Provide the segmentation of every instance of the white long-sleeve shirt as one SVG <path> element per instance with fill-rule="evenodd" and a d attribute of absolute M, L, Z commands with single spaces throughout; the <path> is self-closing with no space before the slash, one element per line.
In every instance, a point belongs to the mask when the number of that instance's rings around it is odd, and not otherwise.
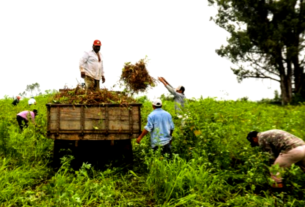
<path fill-rule="evenodd" d="M 184 98 L 185 100 L 185 95 L 177 92 L 176 91 L 174 88 L 169 85 L 165 85 L 165 86 L 168 90 L 174 97 L 175 105 L 175 110 L 176 112 L 181 110 L 181 106 L 183 109 L 185 101 Z"/>
<path fill-rule="evenodd" d="M 101 53 L 99 52 L 101 60 L 99 63 L 98 58 L 98 57 L 94 50 L 92 50 L 88 52 L 85 52 L 83 56 L 80 60 L 79 66 L 82 73 L 83 70 L 86 74 L 86 75 L 91 77 L 95 79 L 95 80 L 99 80 L 104 76 L 103 63 L 103 59 Z"/>
<path fill-rule="evenodd" d="M 33 98 L 32 98 L 28 100 L 28 105 L 31 105 L 36 104 L 36 100 Z"/>

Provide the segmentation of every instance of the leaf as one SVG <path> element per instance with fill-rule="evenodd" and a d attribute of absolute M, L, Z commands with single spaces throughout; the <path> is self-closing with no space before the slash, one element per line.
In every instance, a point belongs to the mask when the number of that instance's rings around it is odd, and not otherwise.
<path fill-rule="evenodd" d="M 200 130 L 195 130 L 194 133 L 196 137 L 200 136 L 202 134 Z"/>

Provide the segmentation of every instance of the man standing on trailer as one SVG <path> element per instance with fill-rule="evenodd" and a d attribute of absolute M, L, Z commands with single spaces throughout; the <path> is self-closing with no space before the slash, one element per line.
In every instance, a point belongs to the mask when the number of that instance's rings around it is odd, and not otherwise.
<path fill-rule="evenodd" d="M 103 66 L 103 61 L 101 53 L 100 54 L 101 41 L 97 40 L 96 39 L 93 43 L 92 50 L 88 52 L 85 52 L 83 56 L 80 61 L 79 65 L 81 73 L 81 77 L 84 78 L 86 86 L 86 92 L 91 91 L 98 91 L 100 88 L 100 81 L 102 78 L 102 83 L 106 82 L 105 81 Z"/>
<path fill-rule="evenodd" d="M 155 150 L 159 149 L 158 148 L 158 147 L 162 147 L 162 154 L 166 153 L 170 155 L 170 158 L 172 154 L 171 151 L 171 147 L 172 135 L 174 128 L 174 126 L 171 115 L 166 111 L 162 109 L 162 103 L 160 99 L 157 99 L 153 101 L 152 106 L 154 110 L 150 113 L 147 119 L 147 123 L 143 130 L 141 134 L 137 139 L 136 141 L 139 145 L 144 136 L 149 132 L 150 132 L 151 136 L 151 147 Z"/>
<path fill-rule="evenodd" d="M 274 165 L 278 164 L 280 168 L 285 168 L 289 167 L 293 164 L 298 165 L 305 173 L 305 142 L 301 139 L 292 134 L 282 130 L 275 129 L 270 131 L 261 132 L 253 131 L 248 134 L 247 139 L 251 144 L 251 147 L 259 146 L 263 151 L 270 153 L 270 159 L 273 163 L 274 160 Z M 271 174 L 271 178 L 277 183 L 273 187 L 279 188 L 283 187 L 282 181 L 282 177 L 279 172 L 275 174 Z"/>

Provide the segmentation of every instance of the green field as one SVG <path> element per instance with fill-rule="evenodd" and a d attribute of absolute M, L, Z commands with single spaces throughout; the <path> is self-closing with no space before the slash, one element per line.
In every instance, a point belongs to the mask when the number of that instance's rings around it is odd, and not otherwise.
<path fill-rule="evenodd" d="M 174 105 L 172 101 L 163 100 L 163 108 L 174 116 L 175 127 L 172 150 L 175 155 L 170 161 L 158 153 L 154 154 L 150 148 L 150 140 L 147 135 L 138 146 L 133 139 L 134 163 L 133 167 L 110 167 L 103 171 L 96 170 L 88 163 L 84 163 L 80 170 L 74 171 L 69 164 L 73 158 L 68 156 L 62 159 L 63 166 L 56 172 L 49 166 L 52 159 L 53 140 L 46 138 L 46 104 L 52 99 L 52 95 L 41 95 L 36 98 L 39 115 L 36 119 L 37 126 L 31 125 L 20 134 L 15 115 L 20 111 L 32 109 L 27 105 L 27 99 L 23 100 L 16 106 L 11 105 L 12 99 L 8 98 L 0 99 L 0 206 L 135 206 L 305 206 L 305 174 L 295 165 L 285 173 L 285 188 L 282 192 L 276 191 L 270 187 L 272 183 L 269 177 L 269 170 L 268 155 L 261 152 L 256 148 L 251 148 L 246 138 L 248 132 L 254 130 L 262 131 L 272 129 L 281 129 L 292 133 L 301 138 L 305 138 L 305 105 L 285 107 L 245 101 L 217 101 L 213 98 L 189 100 L 185 110 L 187 117 L 181 127 L 181 120 L 174 115 Z M 142 113 L 142 127 L 146 122 L 146 117 L 152 111 L 151 103 L 143 98 L 139 99 L 143 102 Z"/>

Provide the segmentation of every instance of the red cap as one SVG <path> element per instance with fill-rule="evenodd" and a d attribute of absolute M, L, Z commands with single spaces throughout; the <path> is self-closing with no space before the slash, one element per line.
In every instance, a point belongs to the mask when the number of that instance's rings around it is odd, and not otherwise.
<path fill-rule="evenodd" d="M 101 41 L 97 40 L 95 40 L 93 44 L 95 46 L 101 46 Z"/>

